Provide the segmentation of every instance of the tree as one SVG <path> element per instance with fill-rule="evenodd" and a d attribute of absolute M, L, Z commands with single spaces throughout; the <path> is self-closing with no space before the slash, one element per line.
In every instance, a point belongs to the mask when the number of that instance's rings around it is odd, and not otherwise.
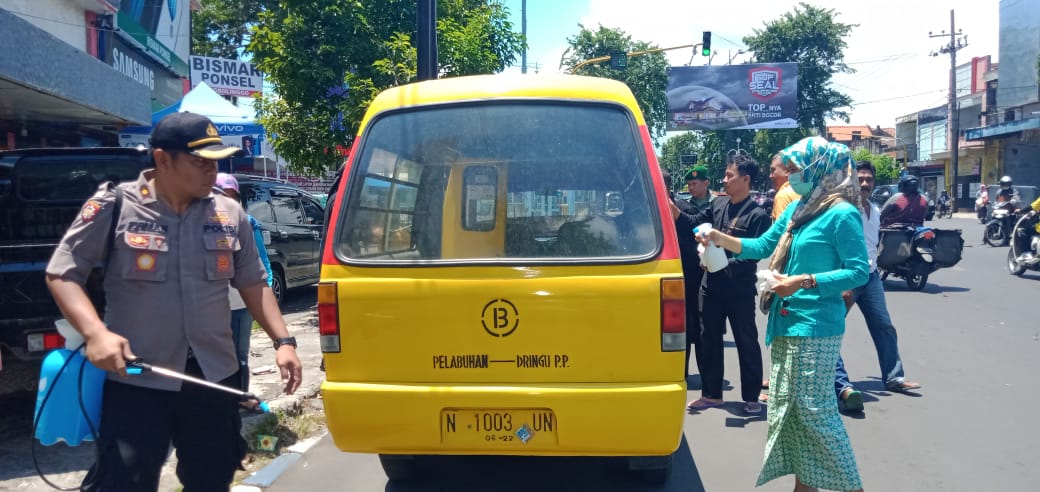
<path fill-rule="evenodd" d="M 661 154 L 659 157 L 659 164 L 661 168 L 666 170 L 671 174 L 674 184 L 681 188 L 683 176 L 690 166 L 683 166 L 681 160 L 681 156 L 686 155 L 698 155 L 698 160 L 703 150 L 702 135 L 691 131 L 674 136 L 667 140 L 661 147 Z M 697 163 L 701 163 L 699 159 Z"/>
<path fill-rule="evenodd" d="M 276 136 L 272 142 L 278 153 L 289 161 L 293 170 L 319 174 L 337 166 L 342 158 L 338 150 L 351 146 L 365 111 L 375 95 L 386 88 L 415 81 L 417 50 L 412 43 L 416 29 L 416 2 L 412 0 L 383 0 L 364 2 L 353 0 L 281 0 L 267 5 L 260 14 L 248 50 L 260 70 L 265 73 L 274 90 L 256 101 L 259 119 L 268 131 Z M 441 77 L 498 72 L 511 64 L 524 46 L 523 38 L 508 20 L 508 11 L 499 1 L 475 0 L 440 0 L 438 4 L 438 63 Z"/>
<path fill-rule="evenodd" d="M 751 183 L 752 189 L 760 185 L 764 176 L 761 171 L 768 168 L 769 163 L 759 156 L 759 150 L 754 141 L 756 130 L 710 130 L 712 131 L 701 131 L 702 137 L 703 152 L 699 163 L 708 167 L 711 183 L 711 189 L 716 190 L 721 189 L 728 157 L 739 151 L 747 154 L 758 162 L 760 170 L 759 182 Z M 736 143 L 739 137 L 740 143 Z"/>
<path fill-rule="evenodd" d="M 247 44 L 250 27 L 257 22 L 259 13 L 266 2 L 262 0 L 202 0 L 200 9 L 192 13 L 191 33 L 192 39 L 192 54 L 219 58 L 238 59 L 240 54 Z"/>
<path fill-rule="evenodd" d="M 836 73 L 855 73 L 844 61 L 845 38 L 856 25 L 837 22 L 835 11 L 800 3 L 793 11 L 765 24 L 763 29 L 755 29 L 753 35 L 744 37 L 743 41 L 754 54 L 753 62 L 798 62 L 799 126 L 804 129 L 815 129 L 826 136 L 826 120 L 833 117 L 849 122 L 848 112 L 841 108 L 850 107 L 852 100 L 849 96 L 833 88 L 830 80 Z"/>
<path fill-rule="evenodd" d="M 605 62 L 586 65 L 577 70 L 577 74 L 608 78 L 620 81 L 626 84 L 633 93 L 646 122 L 651 137 L 656 144 L 665 134 L 668 106 L 666 91 L 668 80 L 668 60 L 662 52 L 628 57 L 625 70 L 614 70 L 609 68 L 610 62 Z M 561 66 L 568 67 L 572 72 L 574 67 L 586 60 L 609 55 L 614 52 L 628 52 L 648 50 L 657 47 L 643 41 L 633 41 L 631 37 L 618 28 L 608 28 L 600 25 L 596 31 L 592 31 L 579 24 L 580 32 L 576 35 L 567 39 L 569 46 L 561 61 Z"/>

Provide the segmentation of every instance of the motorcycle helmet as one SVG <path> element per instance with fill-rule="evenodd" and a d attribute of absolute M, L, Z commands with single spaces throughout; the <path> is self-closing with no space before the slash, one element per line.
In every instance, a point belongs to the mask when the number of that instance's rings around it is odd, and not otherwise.
<path fill-rule="evenodd" d="M 1013 179 L 1009 176 L 1003 176 L 999 182 L 1000 188 L 1006 190 L 1012 188 L 1013 184 Z"/>
<path fill-rule="evenodd" d="M 917 177 L 912 175 L 907 174 L 900 178 L 898 186 L 900 192 L 907 194 L 914 194 L 918 192 L 919 181 Z"/>

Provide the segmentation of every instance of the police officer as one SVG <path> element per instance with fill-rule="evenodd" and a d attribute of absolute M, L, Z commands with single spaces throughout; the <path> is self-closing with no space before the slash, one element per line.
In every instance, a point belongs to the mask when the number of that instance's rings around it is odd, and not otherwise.
<path fill-rule="evenodd" d="M 685 180 L 691 196 L 689 200 L 674 199 L 672 206 L 672 212 L 675 222 L 684 276 L 686 311 L 686 328 L 687 338 L 684 379 L 688 377 L 691 353 L 694 357 L 700 375 L 701 369 L 699 352 L 694 348 L 699 347 L 701 326 L 700 305 L 700 288 L 705 271 L 700 265 L 700 260 L 697 248 L 698 244 L 691 230 L 698 225 L 691 222 L 691 218 L 710 208 L 713 196 L 710 192 L 708 170 L 706 166 L 695 166 L 686 173 Z M 666 176 L 666 184 L 670 187 L 670 176 Z"/>
<path fill-rule="evenodd" d="M 137 181 L 114 185 L 106 183 L 85 203 L 53 255 L 46 271 L 48 286 L 63 314 L 85 338 L 87 358 L 96 366 L 110 373 L 104 387 L 101 422 L 97 444 L 99 459 L 84 479 L 83 490 L 114 491 L 156 490 L 171 443 L 177 450 L 177 475 L 186 490 L 227 490 L 246 450 L 236 398 L 222 392 L 149 373 L 127 377 L 125 364 L 136 358 L 235 388 L 239 367 L 230 334 L 229 286 L 236 287 L 252 315 L 273 339 L 286 393 L 293 393 L 301 381 L 301 364 L 268 284 L 247 216 L 236 201 L 212 191 L 217 176 L 216 161 L 240 153 L 238 148 L 225 146 L 212 122 L 204 116 L 185 112 L 169 115 L 154 127 L 150 141 L 155 169 L 143 170 Z M 103 322 L 82 287 L 92 268 L 107 262 L 105 279 L 106 307 Z"/>

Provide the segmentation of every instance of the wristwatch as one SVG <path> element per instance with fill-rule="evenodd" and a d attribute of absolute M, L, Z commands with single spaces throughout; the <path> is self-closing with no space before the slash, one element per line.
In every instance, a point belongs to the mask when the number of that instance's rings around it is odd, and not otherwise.
<path fill-rule="evenodd" d="M 813 275 L 809 274 L 806 278 L 801 281 L 800 287 L 803 289 L 808 289 L 816 287 L 817 284 Z"/>
<path fill-rule="evenodd" d="M 290 337 L 274 339 L 273 344 L 275 349 L 277 349 L 283 345 L 290 345 L 294 347 L 294 348 L 298 347 L 297 341 L 296 341 L 295 337 L 290 336 Z"/>

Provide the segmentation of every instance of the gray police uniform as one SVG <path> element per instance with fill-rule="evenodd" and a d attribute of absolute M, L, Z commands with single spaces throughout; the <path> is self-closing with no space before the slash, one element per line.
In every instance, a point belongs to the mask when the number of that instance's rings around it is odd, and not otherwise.
<path fill-rule="evenodd" d="M 194 201 L 179 215 L 155 197 L 149 179 L 154 171 L 145 170 L 137 181 L 118 185 L 102 184 L 95 195 L 86 202 L 54 253 L 47 268 L 47 273 L 83 285 L 94 267 L 104 260 L 111 239 L 111 249 L 104 284 L 106 296 L 105 322 L 110 330 L 128 339 L 133 353 L 152 364 L 180 371 L 184 369 L 191 350 L 207 380 L 216 382 L 228 378 L 239 369 L 230 330 L 229 284 L 237 289 L 266 282 L 266 273 L 259 257 L 252 230 L 246 214 L 237 202 L 221 194 L 212 193 L 207 197 Z M 118 380 L 123 383 L 162 390 L 180 390 L 180 380 L 145 373 Z M 123 189 L 123 200 L 114 238 L 109 238 L 116 185 Z"/>

